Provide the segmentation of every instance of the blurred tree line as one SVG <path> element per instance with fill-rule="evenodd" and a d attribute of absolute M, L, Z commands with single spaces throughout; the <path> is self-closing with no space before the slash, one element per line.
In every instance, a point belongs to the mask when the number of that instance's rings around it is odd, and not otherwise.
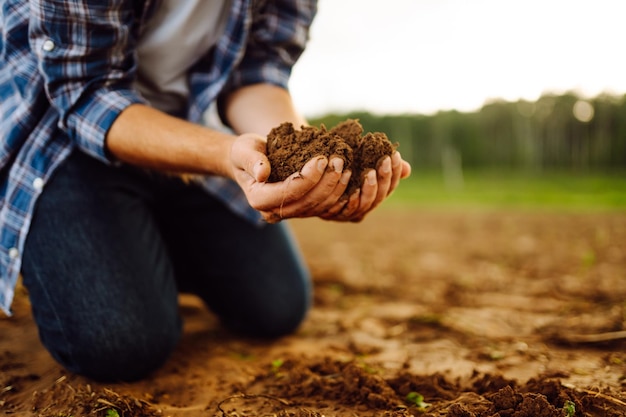
<path fill-rule="evenodd" d="M 521 100 L 516 102 L 495 101 L 484 105 L 481 109 L 475 112 L 442 111 L 432 115 L 376 115 L 364 112 L 328 115 L 309 121 L 316 125 L 323 123 L 330 128 L 346 118 L 359 119 L 365 130 L 385 132 L 392 141 L 399 143 L 402 155 L 416 169 L 442 169 L 453 178 L 463 169 L 488 168 L 503 168 L 539 172 L 544 170 L 623 171 L 626 167 L 626 96 L 603 95 L 585 101 L 571 92 L 563 95 L 544 95 L 534 102 Z"/>

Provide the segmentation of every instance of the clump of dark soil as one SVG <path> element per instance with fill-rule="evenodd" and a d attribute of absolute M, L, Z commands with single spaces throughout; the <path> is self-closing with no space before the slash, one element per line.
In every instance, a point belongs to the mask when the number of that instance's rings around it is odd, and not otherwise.
<path fill-rule="evenodd" d="M 323 155 L 329 158 L 336 156 L 344 159 L 344 169 L 352 170 L 352 175 L 345 194 L 349 195 L 362 186 L 366 172 L 371 169 L 376 169 L 382 158 L 387 155 L 391 156 L 398 144 L 392 144 L 384 133 L 378 132 L 363 134 L 363 128 L 358 121 L 350 119 L 341 123 L 329 130 L 323 124 L 319 127 L 303 126 L 299 131 L 290 123 L 284 123 L 272 130 L 267 137 L 267 154 L 272 168 L 269 182 L 283 181 L 292 174 L 300 171 L 306 162 L 317 156 Z"/>

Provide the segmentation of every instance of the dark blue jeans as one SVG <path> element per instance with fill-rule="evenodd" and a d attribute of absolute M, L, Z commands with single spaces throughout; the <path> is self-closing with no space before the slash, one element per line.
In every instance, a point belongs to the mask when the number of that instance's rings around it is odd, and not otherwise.
<path fill-rule="evenodd" d="M 79 152 L 74 152 L 46 186 L 39 200 L 26 244 L 22 269 L 23 281 L 28 290 L 42 342 L 56 360 L 70 371 L 103 381 L 128 381 L 140 379 L 159 367 L 169 356 L 181 336 L 181 320 L 177 303 L 178 291 L 196 293 L 227 327 L 242 334 L 255 337 L 277 337 L 293 331 L 301 323 L 310 304 L 311 287 L 308 273 L 287 227 L 283 224 L 254 226 L 232 214 L 224 205 L 195 186 L 185 184 L 178 178 L 154 174 L 128 167 L 117 168 L 105 165 Z"/>

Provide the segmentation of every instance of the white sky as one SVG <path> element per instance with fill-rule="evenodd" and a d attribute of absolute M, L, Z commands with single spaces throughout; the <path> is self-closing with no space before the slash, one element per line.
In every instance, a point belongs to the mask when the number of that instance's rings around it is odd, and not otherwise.
<path fill-rule="evenodd" d="M 295 68 L 290 86 L 297 106 L 308 117 L 335 111 L 366 110 L 379 113 L 432 113 L 442 109 L 474 110 L 491 98 L 536 100 L 543 92 L 577 91 L 586 96 L 594 96 L 604 91 L 622 94 L 626 92 L 626 0 L 320 0 L 318 14 L 312 28 L 309 46 Z"/>

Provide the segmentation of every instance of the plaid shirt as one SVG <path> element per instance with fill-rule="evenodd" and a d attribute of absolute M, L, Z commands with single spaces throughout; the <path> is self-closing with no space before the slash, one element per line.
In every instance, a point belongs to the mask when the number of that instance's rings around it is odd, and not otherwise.
<path fill-rule="evenodd" d="M 37 198 L 55 170 L 75 148 L 107 163 L 113 163 L 104 146 L 105 135 L 118 114 L 131 104 L 146 102 L 132 87 L 137 66 L 133 53 L 143 26 L 158 0 L 76 0 L 64 1 L 42 0 L 0 0 L 0 166 L 0 308 L 8 315 L 21 265 L 21 256 Z M 204 113 L 219 94 L 243 85 L 264 82 L 286 87 L 292 67 L 303 50 L 316 9 L 315 0 L 233 0 L 225 32 L 215 47 L 192 68 L 189 75 L 190 95 L 187 116 L 191 122 L 201 122 Z M 256 222 L 261 218 L 247 203 L 238 186 L 224 178 L 209 177 L 203 185 L 210 192 L 228 202 L 232 210 Z"/>

